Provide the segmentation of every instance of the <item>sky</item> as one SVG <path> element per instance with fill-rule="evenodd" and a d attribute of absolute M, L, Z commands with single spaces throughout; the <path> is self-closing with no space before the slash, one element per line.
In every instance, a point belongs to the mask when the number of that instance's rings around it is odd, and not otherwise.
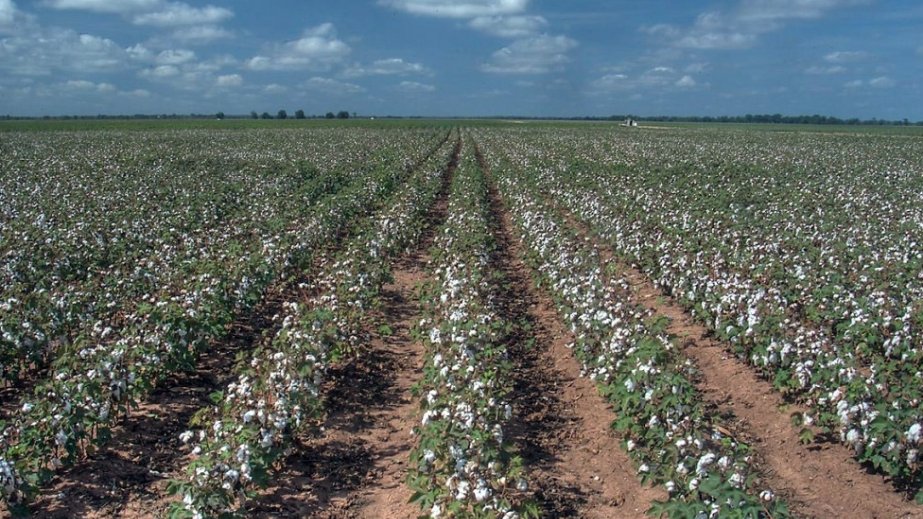
<path fill-rule="evenodd" d="M 689 2 L 601 0 L 211 0 L 0 0 L 0 115 L 242 113 L 299 109 L 311 115 L 342 110 L 367 115 L 472 116 L 601 116 L 613 114 L 666 115 L 819 114 L 846 117 L 923 120 L 923 4 L 918 0 L 724 0 Z"/>

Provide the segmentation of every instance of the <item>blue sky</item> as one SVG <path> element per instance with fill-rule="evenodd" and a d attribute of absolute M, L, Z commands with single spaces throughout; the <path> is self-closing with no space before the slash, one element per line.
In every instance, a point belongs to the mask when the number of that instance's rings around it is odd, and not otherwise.
<path fill-rule="evenodd" d="M 266 0 L 262 1 L 132 0 L 0 0 L 0 115 L 240 112 L 304 109 L 309 114 L 343 110 L 382 115 L 604 115 L 618 113 L 693 115 L 734 115 L 747 113 L 820 114 L 848 117 L 922 120 L 923 108 L 923 5 L 917 0 L 729 0 L 706 2 L 567 0 Z"/>

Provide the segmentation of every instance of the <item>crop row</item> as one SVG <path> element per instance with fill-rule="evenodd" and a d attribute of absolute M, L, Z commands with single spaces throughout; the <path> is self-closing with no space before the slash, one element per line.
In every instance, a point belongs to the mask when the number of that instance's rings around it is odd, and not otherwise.
<path fill-rule="evenodd" d="M 177 148 L 171 161 L 161 159 L 159 138 L 149 138 L 134 149 L 107 149 L 99 140 L 91 145 L 100 157 L 82 157 L 83 149 L 72 149 L 87 142 L 60 137 L 50 140 L 67 161 L 56 156 L 50 165 L 19 149 L 20 162 L 0 163 L 5 169 L 3 187 L 13 209 L 0 234 L 0 383 L 14 383 L 43 370 L 62 350 L 82 348 L 83 343 L 95 341 L 106 328 L 117 328 L 119 319 L 143 300 L 185 283 L 196 274 L 234 267 L 241 255 L 262 256 L 286 247 L 292 240 L 290 223 L 298 220 L 317 199 L 369 170 L 363 164 L 373 167 L 400 158 L 407 142 L 396 139 L 396 145 L 384 145 L 375 139 L 329 150 L 324 146 L 315 151 L 335 151 L 326 157 L 314 157 L 316 164 L 302 160 L 268 161 L 261 157 L 246 163 L 238 157 L 214 157 L 212 152 Z M 22 146 L 37 153 L 37 142 Z"/>
<path fill-rule="evenodd" d="M 110 428 L 146 395 L 155 384 L 171 373 L 192 365 L 196 357 L 211 341 L 223 337 L 234 315 L 254 306 L 268 286 L 288 273 L 307 268 L 315 254 L 377 205 L 406 178 L 406 170 L 386 164 L 347 183 L 309 208 L 304 218 L 290 222 L 291 230 L 282 250 L 277 243 L 267 242 L 259 253 L 244 256 L 233 250 L 224 251 L 225 261 L 214 268 L 188 277 L 184 284 L 154 296 L 123 317 L 119 327 L 105 327 L 93 341 L 58 356 L 53 378 L 38 385 L 32 397 L 24 397 L 20 412 L 8 423 L 3 425 L 0 464 L 8 469 L 0 486 L 6 499 L 18 503 L 50 477 L 52 470 L 77 461 L 90 445 L 100 445 L 108 440 Z"/>
<path fill-rule="evenodd" d="M 422 299 L 426 302 L 425 315 L 418 328 L 426 346 L 424 376 L 420 385 L 422 418 L 415 430 L 418 442 L 413 452 L 409 480 L 415 500 L 430 517 L 494 517 L 508 519 L 533 516 L 534 512 L 521 496 L 528 486 L 521 459 L 516 455 L 505 434 L 513 410 L 505 398 L 509 390 L 510 366 L 504 340 L 510 326 L 498 312 L 496 302 L 501 278 L 490 262 L 495 246 L 489 225 L 487 190 L 483 172 L 475 165 L 470 146 L 453 178 L 446 221 L 437 238 L 433 250 L 434 280 L 423 288 Z"/>
<path fill-rule="evenodd" d="M 214 397 L 217 405 L 198 418 L 202 429 L 184 432 L 180 438 L 192 449 L 192 460 L 187 464 L 186 477 L 171 484 L 172 491 L 183 496 L 183 501 L 172 508 L 172 517 L 212 517 L 239 510 L 259 487 L 267 483 L 269 473 L 292 448 L 299 434 L 323 412 L 321 389 L 327 367 L 333 360 L 348 355 L 361 355 L 369 309 L 374 305 L 382 286 L 390 277 L 390 264 L 398 254 L 417 243 L 426 224 L 425 217 L 443 182 L 445 162 L 443 154 L 438 154 L 409 179 L 383 210 L 337 254 L 329 259 L 316 279 L 301 286 L 298 297 L 284 304 L 282 312 L 274 318 L 281 326 L 256 348 L 233 382 Z"/>
<path fill-rule="evenodd" d="M 760 485 L 748 446 L 725 434 L 711 416 L 691 380 L 695 371 L 664 332 L 666 321 L 632 302 L 629 282 L 603 270 L 603 263 L 596 250 L 577 236 L 541 196 L 529 176 L 509 162 L 494 160 L 494 172 L 527 252 L 527 262 L 533 268 L 537 283 L 551 293 L 558 311 L 575 336 L 572 348 L 585 373 L 593 379 L 618 416 L 612 426 L 623 436 L 625 448 L 636 462 L 641 481 L 662 484 L 669 493 L 669 500 L 652 504 L 653 515 L 673 517 L 785 517 L 786 505 Z"/>
<path fill-rule="evenodd" d="M 836 434 L 862 460 L 893 477 L 898 484 L 919 491 L 923 483 L 920 448 L 923 443 L 923 322 L 921 253 L 923 212 L 919 199 L 906 194 L 923 192 L 918 165 L 911 160 L 913 147 L 893 147 L 891 156 L 873 150 L 870 143 L 828 143 L 817 149 L 792 141 L 783 156 L 765 157 L 783 148 L 775 141 L 746 161 L 737 150 L 730 161 L 706 156 L 701 149 L 683 149 L 675 156 L 648 152 L 644 160 L 630 164 L 608 144 L 587 138 L 589 152 L 567 145 L 549 145 L 547 138 L 514 146 L 515 161 L 525 166 L 553 198 L 569 209 L 626 260 L 637 265 L 783 392 L 814 409 L 801 419 L 806 442 L 817 426 Z M 705 150 L 719 142 L 725 155 L 741 143 L 682 136 Z M 876 142 L 883 150 L 891 143 Z"/>
<path fill-rule="evenodd" d="M 855 347 L 786 312 L 789 307 L 780 292 L 741 276 L 713 261 L 698 261 L 699 249 L 682 236 L 641 227 L 638 233 L 618 217 L 626 207 L 598 197 L 595 187 L 578 191 L 579 183 L 565 179 L 553 193 L 625 256 L 636 262 L 663 287 L 673 294 L 720 338 L 731 343 L 739 354 L 757 368 L 783 393 L 794 395 L 814 408 L 814 413 L 802 418 L 806 425 L 818 425 L 838 433 L 841 440 L 853 449 L 858 459 L 868 462 L 903 484 L 919 489 L 923 481 L 919 453 L 922 440 L 921 374 L 915 353 L 865 355 L 866 363 Z M 916 323 L 906 316 L 898 321 L 901 332 L 914 337 Z"/>

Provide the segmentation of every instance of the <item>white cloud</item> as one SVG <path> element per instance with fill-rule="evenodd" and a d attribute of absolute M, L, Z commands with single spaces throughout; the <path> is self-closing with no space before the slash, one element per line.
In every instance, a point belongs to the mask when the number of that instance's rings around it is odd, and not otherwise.
<path fill-rule="evenodd" d="M 171 35 L 172 40 L 193 44 L 204 44 L 219 40 L 234 37 L 233 33 L 221 27 L 214 25 L 201 25 L 197 26 L 182 27 L 175 30 Z"/>
<path fill-rule="evenodd" d="M 418 15 L 448 18 L 471 18 L 522 13 L 528 6 L 529 0 L 463 0 L 459 1 L 453 0 L 379 0 L 379 4 L 387 6 L 406 12 Z"/>
<path fill-rule="evenodd" d="M 171 65 L 161 65 L 150 69 L 144 69 L 138 74 L 142 77 L 150 79 L 160 79 L 174 77 L 180 75 L 180 70 L 177 66 Z"/>
<path fill-rule="evenodd" d="M 844 67 L 839 65 L 832 66 L 812 66 L 805 69 L 805 73 L 812 75 L 831 75 L 844 73 L 848 70 Z"/>
<path fill-rule="evenodd" d="M 273 84 L 266 85 L 263 89 L 263 92 L 269 94 L 281 94 L 287 92 L 288 88 L 285 86 L 273 83 Z"/>
<path fill-rule="evenodd" d="M 333 79 L 320 77 L 313 77 L 303 83 L 303 87 L 308 90 L 330 94 L 352 94 L 361 93 L 365 91 L 364 87 L 351 83 L 338 81 Z"/>
<path fill-rule="evenodd" d="M 43 29 L 35 26 L 30 31 L 20 32 L 13 36 L 0 40 L 0 69 L 16 75 L 48 75 L 57 70 L 85 72 L 95 72 L 115 70 L 123 66 L 129 57 L 127 52 L 109 39 L 87 34 L 81 34 L 68 29 Z"/>
<path fill-rule="evenodd" d="M 437 89 L 434 85 L 411 81 L 403 81 L 396 86 L 397 90 L 408 93 L 428 93 L 433 92 Z"/>
<path fill-rule="evenodd" d="M 689 75 L 684 75 L 683 77 L 676 81 L 675 86 L 682 88 L 687 88 L 696 87 L 697 83 L 694 78 Z"/>
<path fill-rule="evenodd" d="M 85 94 L 89 93 L 98 94 L 105 94 L 114 93 L 119 90 L 112 84 L 105 82 L 96 83 L 91 81 L 83 80 L 69 80 L 60 85 L 59 89 L 61 93 L 66 95 L 75 94 Z"/>
<path fill-rule="evenodd" d="M 47 4 L 56 9 L 62 9 L 85 10 L 101 13 L 114 13 L 121 14 L 132 13 L 146 10 L 155 9 L 162 4 L 162 0 L 49 0 Z"/>
<path fill-rule="evenodd" d="M 433 73 L 426 67 L 420 63 L 408 62 L 400 58 L 389 58 L 375 61 L 369 65 L 354 64 L 343 71 L 342 76 L 352 78 L 375 75 L 410 75 L 414 74 L 423 75 L 429 75 Z"/>
<path fill-rule="evenodd" d="M 222 22 L 233 17 L 234 13 L 228 9 L 209 5 L 199 8 L 183 3 L 169 3 L 154 11 L 135 15 L 132 19 L 133 23 L 140 25 L 149 25 L 161 27 L 168 27 L 209 24 L 214 24 Z"/>
<path fill-rule="evenodd" d="M 622 92 L 657 89 L 662 90 L 689 89 L 701 85 L 691 74 L 679 74 L 673 67 L 657 66 L 633 76 L 627 71 L 617 72 L 606 74 L 589 84 L 589 93 L 600 95 Z M 704 86 L 708 86 L 707 82 Z"/>
<path fill-rule="evenodd" d="M 180 65 L 194 60 L 196 56 L 193 51 L 182 49 L 176 50 L 167 50 L 160 52 L 155 59 L 158 64 L 167 65 Z"/>
<path fill-rule="evenodd" d="M 824 60 L 830 63 L 847 63 L 865 60 L 870 57 L 870 53 L 863 51 L 837 51 L 829 53 L 824 56 Z"/>
<path fill-rule="evenodd" d="M 528 36 L 536 33 L 549 24 L 543 16 L 529 15 L 518 15 L 516 16 L 482 16 L 474 18 L 469 22 L 469 26 L 480 31 L 497 36 L 514 38 Z"/>
<path fill-rule="evenodd" d="M 143 89 L 136 89 L 131 91 L 125 92 L 119 92 L 120 95 L 135 97 L 142 98 L 146 98 L 151 96 L 150 91 Z"/>
<path fill-rule="evenodd" d="M 821 17 L 829 11 L 834 9 L 867 3 L 867 0 L 744 0 L 740 8 L 740 18 L 747 21 L 760 22 L 768 22 L 791 19 L 813 19 Z"/>
<path fill-rule="evenodd" d="M 137 44 L 124 50 L 132 60 L 144 62 L 151 61 L 155 59 L 153 53 L 147 48 L 141 44 Z"/>
<path fill-rule="evenodd" d="M 16 5 L 10 0 L 0 0 L 0 27 L 12 24 L 14 21 L 17 11 Z"/>
<path fill-rule="evenodd" d="M 844 87 L 849 88 L 858 88 L 863 86 L 865 81 L 859 80 L 858 79 L 856 80 L 849 81 L 844 84 Z"/>
<path fill-rule="evenodd" d="M 864 3 L 870 0 L 742 0 L 735 8 L 728 11 L 711 11 L 701 13 L 690 27 L 683 28 L 667 24 L 660 24 L 642 27 L 641 30 L 657 38 L 664 44 L 682 48 L 705 49 L 745 49 L 754 45 L 760 35 L 781 29 L 787 21 L 814 19 L 819 18 L 834 10 Z"/>
<path fill-rule="evenodd" d="M 541 74 L 561 69 L 569 60 L 567 53 L 578 45 L 577 41 L 565 36 L 556 36 L 543 35 L 518 40 L 507 46 L 493 53 L 489 62 L 482 65 L 481 69 L 486 72 L 509 74 Z"/>
<path fill-rule="evenodd" d="M 870 80 L 868 82 L 869 85 L 876 88 L 890 88 L 896 85 L 896 81 L 889 77 L 885 76 L 880 76 L 882 77 L 877 77 Z"/>
<path fill-rule="evenodd" d="M 239 86 L 243 84 L 243 79 L 241 75 L 237 74 L 230 74 L 228 75 L 221 75 L 217 77 L 215 84 L 219 87 L 234 87 Z"/>
<path fill-rule="evenodd" d="M 328 69 L 333 65 L 341 62 L 351 51 L 350 46 L 337 38 L 334 26 L 330 23 L 326 23 L 305 31 L 300 39 L 285 44 L 277 47 L 267 56 L 262 55 L 256 56 L 247 61 L 246 66 L 253 70 L 323 70 Z"/>

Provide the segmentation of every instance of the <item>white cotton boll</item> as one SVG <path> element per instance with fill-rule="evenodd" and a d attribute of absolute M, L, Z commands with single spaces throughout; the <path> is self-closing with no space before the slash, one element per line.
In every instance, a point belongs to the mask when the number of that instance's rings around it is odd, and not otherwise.
<path fill-rule="evenodd" d="M 645 474 L 643 473 L 648 473 L 650 470 L 649 464 L 644 463 L 639 466 L 638 471 L 640 473 Z"/>
<path fill-rule="evenodd" d="M 765 491 L 760 492 L 759 496 L 761 500 L 765 502 L 769 502 L 773 500 L 774 499 L 774 495 L 772 491 L 768 490 L 763 490 Z"/>
<path fill-rule="evenodd" d="M 249 410 L 244 413 L 242 417 L 245 424 L 251 422 L 256 416 L 257 412 L 253 410 Z"/>
<path fill-rule="evenodd" d="M 488 498 L 490 494 L 490 489 L 487 485 L 485 480 L 479 478 L 478 484 L 474 492 L 474 497 L 477 502 L 482 502 Z"/>
<path fill-rule="evenodd" d="M 628 440 L 626 443 L 626 447 L 629 452 L 633 451 L 636 446 L 635 442 L 632 440 Z"/>
<path fill-rule="evenodd" d="M 666 490 L 671 494 L 675 493 L 677 489 L 675 482 L 671 480 L 666 482 L 665 485 Z"/>
<path fill-rule="evenodd" d="M 911 443 L 920 443 L 921 437 L 923 437 L 923 426 L 918 423 L 914 423 L 908 430 L 906 434 L 907 441 Z"/>
<path fill-rule="evenodd" d="M 189 442 L 192 438 L 194 434 L 192 431 L 188 430 L 179 435 L 179 439 L 185 444 Z"/>
<path fill-rule="evenodd" d="M 459 482 L 456 489 L 455 498 L 457 500 L 463 500 L 467 498 L 470 486 L 468 482 L 463 480 Z"/>
<path fill-rule="evenodd" d="M 30 403 L 24 403 L 21 409 L 22 413 L 28 413 L 34 408 L 34 404 Z"/>
<path fill-rule="evenodd" d="M 431 518 L 436 519 L 440 518 L 442 515 L 442 509 L 440 505 L 441 504 L 435 503 L 437 504 L 434 504 L 430 511 L 430 514 Z"/>

